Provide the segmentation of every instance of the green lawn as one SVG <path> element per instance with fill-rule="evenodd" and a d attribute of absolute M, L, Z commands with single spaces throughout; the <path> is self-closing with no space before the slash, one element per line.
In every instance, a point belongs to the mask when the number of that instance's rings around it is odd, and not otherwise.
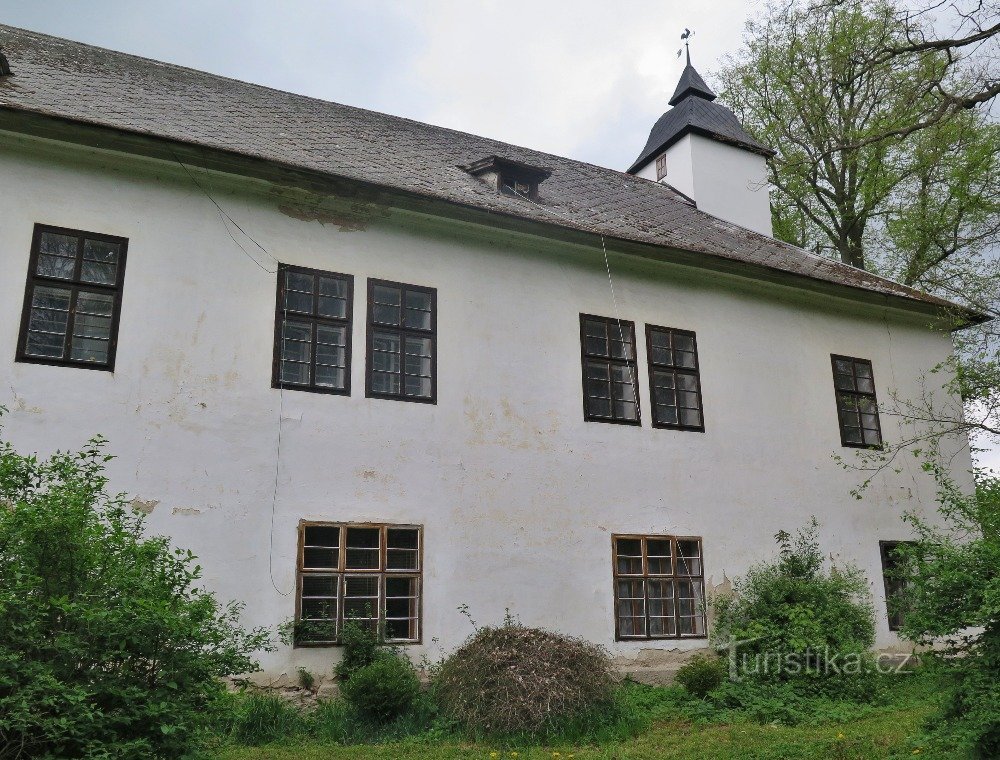
<path fill-rule="evenodd" d="M 784 760 L 801 759 L 870 760 L 874 758 L 935 757 L 921 747 L 916 737 L 929 708 L 887 708 L 851 722 L 792 727 L 746 724 L 694 724 L 682 721 L 657 722 L 652 729 L 630 740 L 596 747 L 580 746 L 501 748 L 465 743 L 423 743 L 415 741 L 374 745 L 345 746 L 304 743 L 259 747 L 228 747 L 216 753 L 215 760 L 405 760 L 410 759 L 443 760 L 474 758 L 505 760 L 599 760 L 659 760 L 663 758 L 683 758 L 687 760 Z"/>

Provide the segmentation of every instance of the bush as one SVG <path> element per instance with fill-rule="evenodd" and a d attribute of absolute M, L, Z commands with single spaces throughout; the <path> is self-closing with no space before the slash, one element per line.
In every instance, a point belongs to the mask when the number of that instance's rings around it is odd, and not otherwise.
<path fill-rule="evenodd" d="M 379 722 L 389 722 L 407 713 L 414 704 L 420 692 L 419 680 L 411 663 L 395 653 L 384 651 L 379 653 L 374 662 L 354 671 L 348 680 L 341 685 L 341 693 L 347 704 L 361 716 Z"/>
<path fill-rule="evenodd" d="M 817 541 L 818 525 L 814 519 L 794 539 L 783 531 L 775 535 L 780 551 L 779 559 L 752 567 L 744 577 L 736 581 L 732 593 L 715 599 L 714 608 L 716 618 L 711 641 L 720 650 L 728 650 L 738 677 L 759 681 L 818 680 L 832 679 L 823 689 L 857 691 L 852 684 L 865 683 L 873 679 L 874 661 L 869 652 L 874 642 L 874 613 L 868 581 L 862 572 L 853 566 L 824 570 L 824 558 Z"/>
<path fill-rule="evenodd" d="M 679 669 L 676 675 L 676 681 L 690 693 L 698 697 L 703 698 L 710 692 L 719 687 L 727 677 L 728 670 L 727 664 L 718 658 L 698 653 Z"/>
<path fill-rule="evenodd" d="M 278 695 L 260 692 L 246 692 L 232 697 L 231 711 L 226 722 L 228 735 L 232 740 L 242 744 L 253 745 L 265 744 L 289 737 L 302 730 L 304 723 L 300 710 Z"/>
<path fill-rule="evenodd" d="M 47 460 L 18 455 L 6 442 L 0 442 L 0 712 L 0 757 L 148 758 L 181 757 L 193 750 L 226 695 L 220 677 L 257 669 L 250 655 L 268 641 L 263 631 L 245 632 L 238 626 L 238 605 L 220 606 L 212 595 L 196 587 L 201 572 L 190 552 L 172 549 L 166 537 L 145 537 L 143 517 L 131 510 L 121 496 L 108 496 L 106 489 L 104 441 L 97 437 L 80 453 L 57 453 Z"/>
<path fill-rule="evenodd" d="M 503 626 L 481 628 L 442 664 L 435 680 L 434 689 L 441 711 L 471 733 L 479 736 L 502 735 L 543 734 L 612 703 L 614 682 L 610 660 L 602 649 L 585 641 L 538 629 L 528 628 L 507 620 Z"/>
<path fill-rule="evenodd" d="M 342 646 L 341 659 L 334 668 L 335 674 L 340 681 L 345 682 L 349 680 L 353 673 L 374 663 L 380 654 L 380 642 L 378 634 L 369 627 L 350 619 L 344 622 L 340 638 Z"/>

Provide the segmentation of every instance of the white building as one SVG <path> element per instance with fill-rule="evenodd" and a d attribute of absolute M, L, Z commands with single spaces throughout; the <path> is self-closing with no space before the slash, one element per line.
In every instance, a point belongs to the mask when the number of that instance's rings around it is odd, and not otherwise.
<path fill-rule="evenodd" d="M 199 554 L 207 584 L 222 598 L 245 600 L 247 624 L 274 626 L 297 616 L 329 621 L 312 627 L 313 646 L 284 647 L 264 658 L 265 677 L 330 667 L 338 620 L 375 608 L 415 657 L 453 648 L 471 632 L 460 604 L 480 623 L 499 622 L 507 607 L 525 623 L 557 629 L 603 644 L 623 660 L 667 661 L 706 644 L 701 597 L 774 552 L 773 535 L 819 517 L 825 548 L 867 570 L 877 598 L 879 647 L 895 647 L 885 608 L 879 542 L 907 539 L 901 511 L 933 508 L 934 485 L 908 457 L 903 472 L 884 471 L 860 501 L 850 495 L 862 476 L 836 464 L 863 444 L 900 439 L 899 420 L 873 411 L 874 399 L 920 392 L 920 376 L 950 355 L 943 301 L 769 238 L 764 146 L 754 143 L 690 67 L 635 167 L 624 173 L 391 116 L 320 101 L 8 27 L 0 28 L 10 74 L 0 74 L 0 384 L 7 436 L 22 450 L 67 449 L 100 432 L 112 442 L 111 487 L 132 493 L 152 526 Z M 970 467 L 967 449 L 952 461 L 960 479 Z"/>

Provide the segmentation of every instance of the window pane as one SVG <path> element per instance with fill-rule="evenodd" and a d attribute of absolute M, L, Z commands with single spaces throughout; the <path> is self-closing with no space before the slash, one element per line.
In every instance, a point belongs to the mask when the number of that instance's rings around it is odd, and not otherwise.
<path fill-rule="evenodd" d="M 674 597 L 674 581 L 649 580 L 647 584 L 648 593 L 649 629 L 650 636 L 676 636 L 675 602 Z"/>
<path fill-rule="evenodd" d="M 385 615 L 386 637 L 390 639 L 416 639 L 418 635 L 417 631 L 418 609 L 418 580 L 414 577 L 386 577 L 385 608 Z"/>
<path fill-rule="evenodd" d="M 669 539 L 653 539 L 651 538 L 647 540 L 647 556 L 648 572 L 651 574 L 672 574 L 671 548 L 671 543 Z"/>
<path fill-rule="evenodd" d="M 405 301 L 406 305 L 405 314 L 405 324 L 408 328 L 429 330 L 432 326 L 431 303 L 431 294 L 417 291 L 407 291 Z"/>
<path fill-rule="evenodd" d="M 346 318 L 348 307 L 348 284 L 346 280 L 336 278 L 320 277 L 319 282 L 318 315 L 330 318 Z"/>
<path fill-rule="evenodd" d="M 70 358 L 79 361 L 99 363 L 106 363 L 108 359 L 109 342 L 107 340 L 84 338 L 74 336 L 72 340 Z"/>
<path fill-rule="evenodd" d="M 373 288 L 373 321 L 382 324 L 399 325 L 401 321 L 400 309 L 401 303 L 401 293 L 399 289 L 375 284 Z"/>
<path fill-rule="evenodd" d="M 377 372 L 400 372 L 401 337 L 398 333 L 375 332 L 372 339 L 372 367 Z"/>
<path fill-rule="evenodd" d="M 58 358 L 62 358 L 64 352 L 65 336 L 57 334 L 33 332 L 29 331 L 27 338 L 25 351 L 28 355 L 41 357 Z"/>
<path fill-rule="evenodd" d="M 285 292 L 285 301 L 284 308 L 290 311 L 294 311 L 308 314 L 312 312 L 313 306 L 313 298 L 312 293 L 306 293 L 289 290 Z"/>
<path fill-rule="evenodd" d="M 346 575 L 344 579 L 344 617 L 345 621 L 353 619 L 363 623 L 367 622 L 370 629 L 375 630 L 379 614 L 379 576 L 358 576 Z"/>
<path fill-rule="evenodd" d="M 378 393 L 398 395 L 400 393 L 401 383 L 400 374 L 390 374 L 382 372 L 373 371 L 371 384 L 373 392 Z"/>
<path fill-rule="evenodd" d="M 379 566 L 380 528 L 362 528 L 348 527 L 346 537 L 346 569 L 377 569 Z"/>
<path fill-rule="evenodd" d="M 335 526 L 306 526 L 304 532 L 303 567 L 309 569 L 336 569 L 339 565 L 338 559 L 339 555 L 340 528 Z"/>
<path fill-rule="evenodd" d="M 83 260 L 81 271 L 81 279 L 88 282 L 111 285 L 115 283 L 117 272 L 117 263 L 120 246 L 116 243 L 86 239 L 84 243 Z"/>
<path fill-rule="evenodd" d="M 390 528 L 387 532 L 387 569 L 418 569 L 419 533 L 417 529 L 396 529 Z"/>
<path fill-rule="evenodd" d="M 67 279 L 72 279 L 75 274 L 76 261 L 78 250 L 78 237 L 48 232 L 43 232 L 40 237 L 39 254 L 36 269 L 37 275 Z"/>
<path fill-rule="evenodd" d="M 283 361 L 281 364 L 280 381 L 284 383 L 307 385 L 310 381 L 309 365 L 287 361 Z"/>
<path fill-rule="evenodd" d="M 677 574 L 682 575 L 697 576 L 702 574 L 702 567 L 701 563 L 699 542 L 695 540 L 689 540 L 679 539 L 677 542 L 678 553 Z"/>
<path fill-rule="evenodd" d="M 36 286 L 32 294 L 32 306 L 29 317 L 28 333 L 25 350 L 28 355 L 52 358 L 62 358 L 65 344 L 65 336 L 68 326 L 71 291 L 58 288 Z"/>

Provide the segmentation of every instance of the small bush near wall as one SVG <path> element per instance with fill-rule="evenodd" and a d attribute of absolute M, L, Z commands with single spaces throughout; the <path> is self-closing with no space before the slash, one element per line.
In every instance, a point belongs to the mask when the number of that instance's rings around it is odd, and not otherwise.
<path fill-rule="evenodd" d="M 699 654 L 693 657 L 679 669 L 676 675 L 676 680 L 686 691 L 695 696 L 703 698 L 722 684 L 729 674 L 726 662 L 716 657 Z"/>
<path fill-rule="evenodd" d="M 527 628 L 508 619 L 503 626 L 481 628 L 441 665 L 434 682 L 434 692 L 441 712 L 472 734 L 482 736 L 538 735 L 554 731 L 589 714 L 612 708 L 614 701 L 614 682 L 610 660 L 602 649 L 585 641 L 538 629 Z"/>
<path fill-rule="evenodd" d="M 783 531 L 775 535 L 780 554 L 776 559 L 753 566 L 744 577 L 735 581 L 732 593 L 718 598 L 714 601 L 715 623 L 712 634 L 712 644 L 729 659 L 732 675 L 738 679 L 764 682 L 811 681 L 817 690 L 831 692 L 841 684 L 847 690 L 873 670 L 874 663 L 869 653 L 875 638 L 874 610 L 868 580 L 860 570 L 853 566 L 826 569 L 818 541 L 818 524 L 814 519 L 794 537 Z"/>
<path fill-rule="evenodd" d="M 390 722 L 410 712 L 420 693 L 420 683 L 412 664 L 402 656 L 390 651 L 382 651 L 373 662 L 354 671 L 349 679 L 341 685 L 341 692 L 347 704 L 357 712 L 361 717 L 379 722 Z"/>
<path fill-rule="evenodd" d="M 145 758 L 180 758 L 191 752 L 226 698 L 221 676 L 255 670 L 252 652 L 267 645 L 263 631 L 244 632 L 238 625 L 238 605 L 221 606 L 212 595 L 197 588 L 200 572 L 191 553 L 173 549 L 165 537 L 144 537 L 142 516 L 132 511 L 122 497 L 106 494 L 104 440 L 94 439 L 79 453 L 58 453 L 46 460 L 17 454 L 8 443 L 0 441 L 0 757 Z"/>

